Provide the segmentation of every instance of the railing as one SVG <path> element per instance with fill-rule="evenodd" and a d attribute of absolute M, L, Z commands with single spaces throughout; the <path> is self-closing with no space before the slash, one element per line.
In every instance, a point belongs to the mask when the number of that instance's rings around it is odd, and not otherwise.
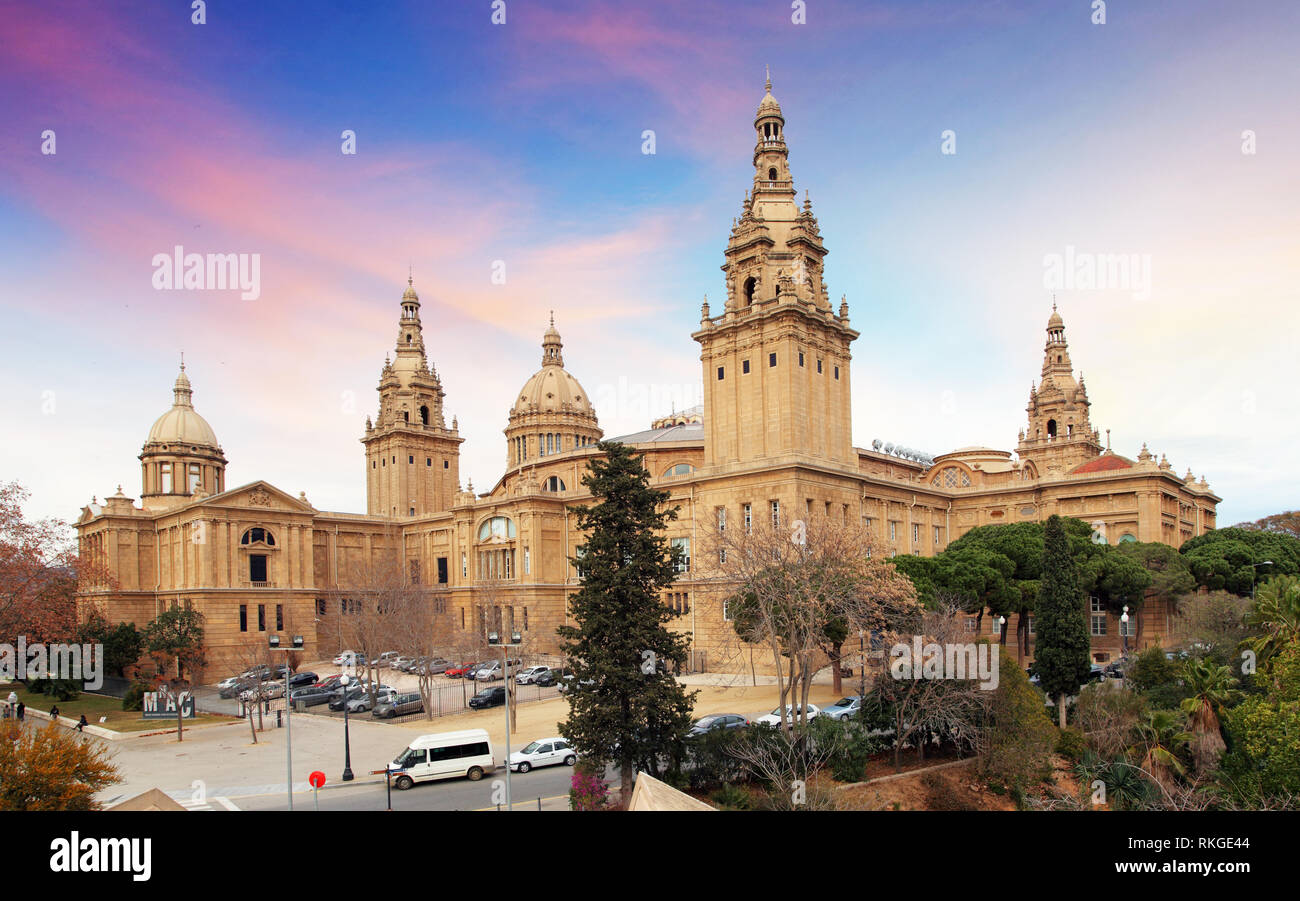
<path fill-rule="evenodd" d="M 247 580 L 242 583 L 242 587 L 246 588 L 265 589 L 273 589 L 277 587 L 276 583 L 268 580 Z"/>

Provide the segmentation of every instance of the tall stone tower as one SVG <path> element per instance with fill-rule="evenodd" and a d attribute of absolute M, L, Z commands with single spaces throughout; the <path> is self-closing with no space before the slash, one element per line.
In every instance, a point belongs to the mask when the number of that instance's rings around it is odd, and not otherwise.
<path fill-rule="evenodd" d="M 420 302 L 410 278 L 402 300 L 395 360 L 386 359 L 379 383 L 380 407 L 376 422 L 367 418 L 365 436 L 361 439 L 366 449 L 367 485 L 367 513 L 396 518 L 425 515 L 450 509 L 459 486 L 459 446 L 463 440 L 454 425 L 448 430 L 444 419 L 443 392 L 439 376 L 427 361 L 419 314 Z"/>
<path fill-rule="evenodd" d="M 827 253 L 807 196 L 800 208 L 789 167 L 783 117 L 768 80 L 755 119 L 754 179 L 752 193 L 747 192 L 739 220 L 734 220 L 723 263 L 727 292 L 724 313 L 714 317 L 705 301 L 699 330 L 691 336 L 700 343 L 704 386 L 705 466 L 723 465 L 793 454 L 853 466 L 850 403 L 850 344 L 859 334 L 849 326 L 847 303 L 842 301 L 837 312 L 832 309 L 823 277 L 823 260 Z"/>
<path fill-rule="evenodd" d="M 1053 303 L 1053 313 L 1049 318 L 1040 385 L 1031 387 L 1028 406 L 1028 429 L 1020 433 L 1017 451 L 1021 459 L 1032 462 L 1041 476 L 1052 472 L 1064 472 L 1099 455 L 1102 451 L 1098 432 L 1092 427 L 1089 416 L 1090 405 L 1082 375 L 1075 381 L 1062 318 Z"/>

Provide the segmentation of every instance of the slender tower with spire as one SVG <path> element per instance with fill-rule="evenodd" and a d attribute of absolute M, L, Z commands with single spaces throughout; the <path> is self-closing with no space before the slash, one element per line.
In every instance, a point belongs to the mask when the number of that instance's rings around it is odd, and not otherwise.
<path fill-rule="evenodd" d="M 810 199 L 797 202 L 781 108 L 772 94 L 769 75 L 754 121 L 753 185 L 732 228 L 725 251 L 726 308 L 713 318 L 705 305 L 700 328 L 692 336 L 701 346 L 704 382 L 705 466 L 724 465 L 793 454 L 846 466 L 857 465 L 851 438 L 850 389 L 850 344 L 859 334 L 849 326 L 847 302 L 833 310 L 822 274 L 826 251 Z"/>
<path fill-rule="evenodd" d="M 378 388 L 380 403 L 377 420 L 368 419 L 362 442 L 366 449 L 367 485 L 367 508 L 370 515 L 400 518 L 425 515 L 451 509 L 459 483 L 459 446 L 463 440 L 454 427 L 447 429 L 443 408 L 444 393 L 438 373 L 427 360 L 420 318 L 420 302 L 411 276 L 402 298 L 395 358 L 385 360 Z"/>
<path fill-rule="evenodd" d="M 1047 334 L 1040 382 L 1037 387 L 1031 386 L 1027 408 L 1028 426 L 1016 448 L 1021 460 L 1031 460 L 1041 475 L 1053 470 L 1062 473 L 1101 454 L 1100 434 L 1091 425 L 1089 413 L 1090 406 L 1082 374 L 1075 380 L 1062 318 L 1054 302 L 1046 330 Z"/>

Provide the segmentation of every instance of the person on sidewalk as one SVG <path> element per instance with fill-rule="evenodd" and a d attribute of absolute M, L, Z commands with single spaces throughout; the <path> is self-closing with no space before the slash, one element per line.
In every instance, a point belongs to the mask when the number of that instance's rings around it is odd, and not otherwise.
<path fill-rule="evenodd" d="M 60 713 L 56 703 L 51 708 L 49 713 L 51 722 L 53 723 L 57 723 L 59 718 Z"/>
<path fill-rule="evenodd" d="M 83 732 L 84 727 L 88 725 L 88 722 L 84 713 L 80 717 L 79 721 L 75 729 L 79 732 Z"/>
<path fill-rule="evenodd" d="M 20 724 L 24 722 L 25 718 L 25 704 L 20 701 L 17 705 L 16 712 L 16 718 Z"/>

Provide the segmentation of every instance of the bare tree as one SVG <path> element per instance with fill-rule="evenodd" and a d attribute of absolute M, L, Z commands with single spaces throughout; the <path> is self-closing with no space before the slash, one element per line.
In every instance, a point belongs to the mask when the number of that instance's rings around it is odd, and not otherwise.
<path fill-rule="evenodd" d="M 712 583 L 712 595 L 726 605 L 724 618 L 733 621 L 736 657 L 749 645 L 761 645 L 770 653 L 777 680 L 780 710 L 794 705 L 794 715 L 781 728 L 789 731 L 795 723 L 807 723 L 806 707 L 814 674 L 828 663 L 839 666 L 839 649 L 846 637 L 860 632 L 878 642 L 898 634 L 899 627 L 920 612 L 911 580 L 897 571 L 869 531 L 856 524 L 838 521 L 819 515 L 786 524 L 761 520 L 748 529 L 720 529 L 709 536 L 699 579 Z"/>

